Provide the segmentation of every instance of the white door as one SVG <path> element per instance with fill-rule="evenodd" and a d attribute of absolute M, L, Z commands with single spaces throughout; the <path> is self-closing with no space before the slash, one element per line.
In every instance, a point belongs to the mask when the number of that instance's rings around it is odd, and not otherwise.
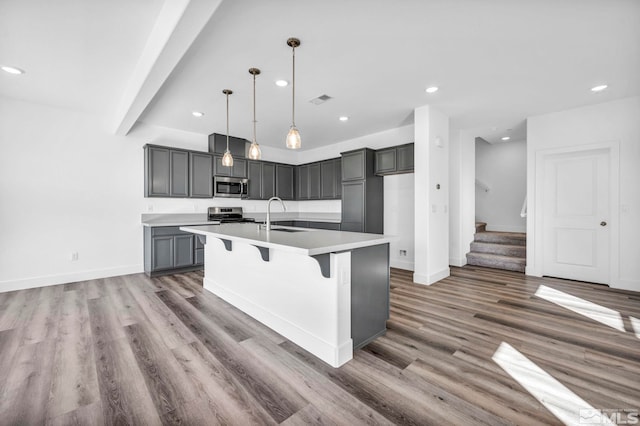
<path fill-rule="evenodd" d="M 609 283 L 610 258 L 609 195 L 610 184 L 609 167 L 609 149 L 604 149 L 592 150 L 546 156 L 544 161 L 543 214 L 543 244 L 544 250 L 543 275 L 607 284 Z"/>

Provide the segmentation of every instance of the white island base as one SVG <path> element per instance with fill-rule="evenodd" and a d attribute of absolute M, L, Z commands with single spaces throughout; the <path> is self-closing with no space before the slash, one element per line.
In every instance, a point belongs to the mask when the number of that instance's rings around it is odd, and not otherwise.
<path fill-rule="evenodd" d="M 248 225 L 184 227 L 183 230 L 206 236 L 204 288 L 256 319 L 333 367 L 339 367 L 352 358 L 354 349 L 363 346 L 385 332 L 389 311 L 389 267 L 388 236 L 332 231 L 310 231 L 288 234 L 284 233 L 248 230 Z M 322 240 L 323 247 L 311 247 L 317 240 Z"/>

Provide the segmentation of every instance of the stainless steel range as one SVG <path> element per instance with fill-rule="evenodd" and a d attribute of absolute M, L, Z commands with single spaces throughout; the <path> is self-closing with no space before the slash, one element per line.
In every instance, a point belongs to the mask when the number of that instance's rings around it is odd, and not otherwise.
<path fill-rule="evenodd" d="M 213 221 L 218 221 L 221 223 L 248 222 L 255 222 L 255 219 L 251 218 L 247 218 L 243 216 L 243 211 L 242 207 L 208 207 L 208 220 Z"/>

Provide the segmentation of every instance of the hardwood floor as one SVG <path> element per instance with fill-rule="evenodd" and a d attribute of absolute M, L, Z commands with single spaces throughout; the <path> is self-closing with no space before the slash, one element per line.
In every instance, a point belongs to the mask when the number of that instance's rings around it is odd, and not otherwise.
<path fill-rule="evenodd" d="M 640 294 L 572 281 L 530 278 L 518 273 L 472 267 L 452 268 L 452 276 L 431 286 L 413 285 L 410 271 L 391 270 L 391 313 L 387 334 L 355 353 L 353 360 L 336 370 L 201 288 L 202 274 L 195 272 L 151 279 L 139 274 L 0 294 L 0 424 L 104 425 L 117 424 L 287 424 L 435 424 L 548 424 L 579 423 L 578 409 L 628 410 L 631 414 L 640 408 Z"/>

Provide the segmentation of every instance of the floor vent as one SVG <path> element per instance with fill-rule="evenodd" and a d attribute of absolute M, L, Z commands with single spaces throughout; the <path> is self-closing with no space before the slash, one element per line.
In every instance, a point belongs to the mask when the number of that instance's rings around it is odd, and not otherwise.
<path fill-rule="evenodd" d="M 319 105 L 333 98 L 325 94 L 324 94 L 310 100 L 309 102 L 315 105 Z"/>

